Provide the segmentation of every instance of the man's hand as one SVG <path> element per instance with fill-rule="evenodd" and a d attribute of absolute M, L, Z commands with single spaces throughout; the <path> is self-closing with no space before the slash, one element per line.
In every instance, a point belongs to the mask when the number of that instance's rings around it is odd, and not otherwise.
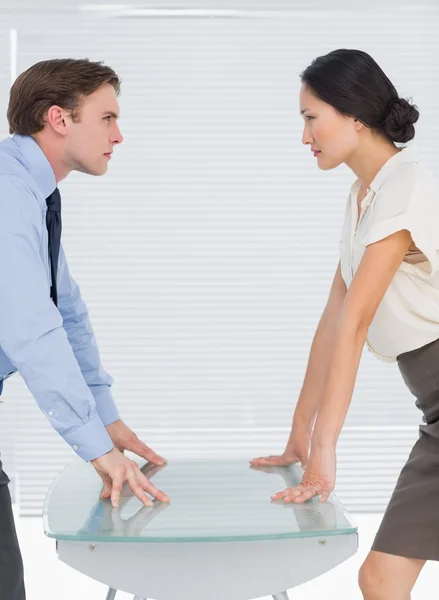
<path fill-rule="evenodd" d="M 118 420 L 106 426 L 115 448 L 106 454 L 91 461 L 94 467 L 103 480 L 104 487 L 100 498 L 110 498 L 114 507 L 118 507 L 121 492 L 124 482 L 128 483 L 133 493 L 147 506 L 152 506 L 152 502 L 144 492 L 149 492 L 152 496 L 163 502 L 168 502 L 169 498 L 166 494 L 152 485 L 147 477 L 141 472 L 137 463 L 131 460 L 123 454 L 126 449 L 155 465 L 162 466 L 166 465 L 166 460 L 157 454 L 139 439 L 137 435 L 124 424 L 122 420 Z"/>
<path fill-rule="evenodd" d="M 166 464 L 166 460 L 162 457 L 158 455 L 138 438 L 136 434 L 125 425 L 122 420 L 118 420 L 106 426 L 106 428 L 116 449 L 123 453 L 125 449 L 131 451 L 140 457 L 158 466 L 162 466 Z"/>
<path fill-rule="evenodd" d="M 101 494 L 101 498 L 111 498 L 113 507 L 118 507 L 122 488 L 126 481 L 129 485 L 131 490 L 140 500 L 146 506 L 154 505 L 145 492 L 147 492 L 161 502 L 168 502 L 169 498 L 166 494 L 154 486 L 141 471 L 137 463 L 131 460 L 115 447 L 111 451 L 91 461 L 92 464 L 102 479 L 104 484 L 104 488 Z"/>

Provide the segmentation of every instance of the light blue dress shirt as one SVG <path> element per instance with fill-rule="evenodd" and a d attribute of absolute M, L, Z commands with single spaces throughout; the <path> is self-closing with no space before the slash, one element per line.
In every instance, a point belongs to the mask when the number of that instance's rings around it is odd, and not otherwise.
<path fill-rule="evenodd" d="M 56 188 L 55 176 L 47 157 L 32 137 L 16 135 L 0 143 L 0 381 L 18 370 L 38 404 L 54 428 L 83 460 L 89 461 L 111 450 L 113 445 L 105 426 L 120 418 L 111 391 L 112 379 L 103 369 L 86 307 L 77 284 L 71 277 L 62 246 L 60 250 L 57 280 L 58 309 L 50 298 L 51 273 L 48 252 L 48 235 L 46 225 L 46 199 Z"/>

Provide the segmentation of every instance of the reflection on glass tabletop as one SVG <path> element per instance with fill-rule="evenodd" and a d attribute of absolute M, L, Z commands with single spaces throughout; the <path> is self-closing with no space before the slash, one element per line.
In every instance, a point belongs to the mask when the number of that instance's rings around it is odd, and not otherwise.
<path fill-rule="evenodd" d="M 89 541 L 150 542 L 237 541 L 354 534 L 357 529 L 334 493 L 325 504 L 313 499 L 303 504 L 288 504 L 271 500 L 271 494 L 299 483 L 303 471 L 296 465 L 285 467 L 252 467 L 244 459 L 208 459 L 170 460 L 163 468 L 148 464 L 142 466 L 142 472 L 170 497 L 170 504 L 163 504 L 154 500 L 154 507 L 144 507 L 125 484 L 118 509 L 113 509 L 110 500 L 101 500 L 99 496 L 102 486 L 101 480 L 91 465 L 77 458 L 59 475 L 50 488 L 44 507 L 44 528 L 47 536 L 62 540 Z"/>

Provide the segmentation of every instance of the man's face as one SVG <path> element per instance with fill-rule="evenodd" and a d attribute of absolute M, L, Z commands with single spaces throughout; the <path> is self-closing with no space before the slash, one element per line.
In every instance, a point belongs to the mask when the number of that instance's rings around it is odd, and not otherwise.
<path fill-rule="evenodd" d="M 65 149 L 66 153 L 66 159 L 71 169 L 93 175 L 105 175 L 115 145 L 124 141 L 117 123 L 119 115 L 119 107 L 115 91 L 112 85 L 104 84 L 97 91 L 83 99 L 79 111 L 77 123 L 68 118 L 68 132 Z"/>

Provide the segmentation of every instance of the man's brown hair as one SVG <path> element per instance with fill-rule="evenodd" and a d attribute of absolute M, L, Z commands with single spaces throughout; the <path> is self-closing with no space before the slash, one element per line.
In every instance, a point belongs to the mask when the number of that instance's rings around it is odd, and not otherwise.
<path fill-rule="evenodd" d="M 87 59 L 53 59 L 38 62 L 19 75 L 12 86 L 7 114 L 10 134 L 32 135 L 41 131 L 44 127 L 44 117 L 51 106 L 56 105 L 70 112 L 73 121 L 79 121 L 79 111 L 82 100 L 96 91 L 104 84 L 111 84 L 118 95 L 120 91 L 120 79 L 113 69 L 100 62 L 94 62 Z"/>

